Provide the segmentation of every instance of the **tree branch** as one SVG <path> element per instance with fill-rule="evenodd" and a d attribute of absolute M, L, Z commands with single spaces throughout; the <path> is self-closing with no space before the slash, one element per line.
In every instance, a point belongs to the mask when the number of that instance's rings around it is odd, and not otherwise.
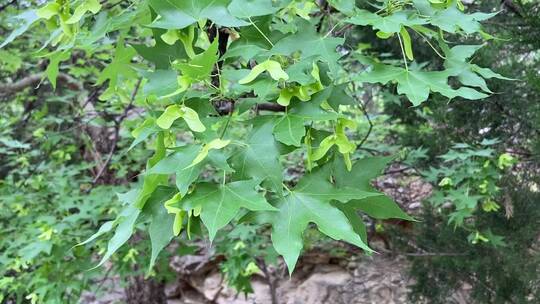
<path fill-rule="evenodd" d="M 130 103 L 125 107 L 123 112 L 118 118 L 114 120 L 115 128 L 112 142 L 110 150 L 104 163 L 94 178 L 92 182 L 92 186 L 87 191 L 89 192 L 96 184 L 99 180 L 109 165 L 109 164 L 116 149 L 117 143 L 119 139 L 119 135 L 121 123 L 127 116 L 129 111 L 133 107 L 133 103 L 137 94 L 141 84 L 142 78 L 139 78 L 136 84 L 131 96 Z"/>
<path fill-rule="evenodd" d="M 25 89 L 28 87 L 35 87 L 39 85 L 45 75 L 43 73 L 40 73 L 25 77 L 15 82 L 11 83 L 4 84 L 0 84 L 0 96 L 5 97 L 12 95 Z M 63 73 L 59 73 L 57 77 L 57 81 L 66 85 L 70 89 L 75 91 L 79 91 L 83 89 L 83 86 L 72 77 L 70 75 Z"/>

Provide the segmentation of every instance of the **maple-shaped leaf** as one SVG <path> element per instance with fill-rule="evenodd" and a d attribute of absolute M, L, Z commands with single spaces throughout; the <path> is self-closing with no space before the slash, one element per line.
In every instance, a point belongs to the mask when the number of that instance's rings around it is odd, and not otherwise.
<path fill-rule="evenodd" d="M 300 146 L 302 139 L 306 133 L 304 123 L 304 119 L 299 116 L 289 114 L 285 114 L 278 120 L 277 120 L 275 126 L 274 124 L 273 132 L 276 139 L 286 145 Z"/>
<path fill-rule="evenodd" d="M 184 48 L 180 42 L 170 45 L 162 41 L 162 40 L 157 34 L 154 39 L 156 40 L 155 45 L 151 47 L 143 44 L 132 44 L 132 46 L 137 52 L 140 55 L 145 59 L 155 64 L 156 69 L 169 69 L 170 63 L 176 59 L 183 59 L 187 58 L 187 54 L 185 53 Z"/>
<path fill-rule="evenodd" d="M 343 38 L 339 38 L 322 36 L 316 32 L 315 28 L 306 21 L 300 23 L 298 31 L 294 34 L 287 36 L 276 43 L 269 53 L 271 54 L 290 55 L 296 52 L 301 52 L 301 59 L 310 58 L 311 63 L 313 56 L 319 58 L 323 61 L 328 64 L 330 72 L 334 78 L 337 77 L 337 74 L 340 68 L 338 61 L 342 56 L 336 49 L 338 45 L 343 44 L 344 40 Z"/>
<path fill-rule="evenodd" d="M 283 169 L 279 159 L 280 154 L 275 140 L 273 134 L 273 121 L 268 119 L 264 120 L 262 119 L 255 122 L 254 126 L 247 141 L 243 142 L 238 153 L 232 158 L 233 168 L 236 172 L 235 176 L 240 179 L 255 179 L 259 181 L 265 181 L 272 190 L 278 193 L 282 193 Z"/>
<path fill-rule="evenodd" d="M 179 86 L 177 79 L 178 75 L 176 71 L 172 70 L 157 70 L 152 72 L 146 71 L 141 71 L 141 74 L 148 80 L 144 86 L 143 91 L 144 95 L 147 96 L 153 95 L 157 97 L 167 96 L 172 94 L 178 90 Z"/>
<path fill-rule="evenodd" d="M 150 0 L 148 4 L 161 16 L 151 24 L 155 27 L 169 29 L 180 29 L 185 28 L 192 24 L 204 19 L 208 19 L 219 25 L 229 27 L 233 27 L 249 25 L 249 23 L 235 17 L 231 14 L 227 8 L 231 1 L 229 0 L 199 0 L 195 1 L 173 0 Z"/>
<path fill-rule="evenodd" d="M 141 213 L 149 217 L 150 223 L 148 226 L 148 231 L 150 238 L 152 248 L 149 266 L 149 271 L 151 270 L 159 254 L 170 242 L 174 236 L 173 231 L 174 214 L 169 214 L 163 204 L 166 200 L 174 194 L 175 189 L 171 187 L 164 187 L 162 186 L 157 188 L 149 199 Z"/>
<path fill-rule="evenodd" d="M 214 65 L 217 61 L 218 57 L 217 50 L 218 52 L 218 39 L 214 39 L 213 43 L 203 52 L 193 57 L 189 62 L 185 63 L 177 63 L 175 67 L 179 68 L 183 76 L 189 77 L 189 79 L 194 81 L 199 80 L 203 80 L 209 76 L 213 69 Z"/>
<path fill-rule="evenodd" d="M 363 82 L 385 84 L 391 81 L 396 81 L 398 85 L 397 88 L 398 93 L 406 95 L 413 105 L 417 106 L 428 99 L 430 91 L 436 92 L 451 99 L 458 96 L 466 99 L 477 100 L 489 96 L 468 87 L 461 87 L 457 89 L 453 89 L 448 83 L 448 77 L 451 76 L 450 71 L 424 71 L 409 69 L 388 65 L 378 63 L 374 63 L 371 71 L 359 75 L 356 79 Z"/>
<path fill-rule="evenodd" d="M 336 112 L 325 110 L 322 106 L 325 102 L 330 101 L 332 97 L 333 87 L 328 87 L 316 93 L 311 96 L 311 100 L 308 102 L 297 101 L 293 101 L 289 107 L 288 114 L 302 118 L 306 120 L 311 120 L 315 121 L 320 120 L 333 120 L 337 119 L 338 115 Z"/>
<path fill-rule="evenodd" d="M 248 18 L 273 14 L 279 10 L 283 4 L 282 1 L 255 0 L 254 0 L 232 0 L 228 8 L 229 11 L 233 16 L 241 18 Z"/>
<path fill-rule="evenodd" d="M 354 13 L 354 8 L 355 10 L 356 6 L 355 0 L 329 0 L 330 5 L 335 8 L 339 11 L 345 14 L 349 15 Z"/>
<path fill-rule="evenodd" d="M 359 199 L 355 199 L 348 202 L 347 206 L 356 210 L 360 210 L 365 213 L 374 218 L 380 219 L 397 218 L 408 220 L 415 220 L 400 209 L 401 208 L 389 197 L 375 189 L 371 184 L 374 179 L 380 175 L 387 165 L 394 157 L 367 157 L 356 161 L 349 172 L 346 167 L 343 161 L 339 158 L 334 159 L 333 173 L 337 187 L 349 187 L 369 192 L 379 193 L 382 195 Z"/>
<path fill-rule="evenodd" d="M 374 29 L 379 30 L 387 34 L 396 33 L 400 33 L 402 26 L 412 26 L 426 24 L 427 20 L 420 18 L 416 12 L 409 10 L 402 10 L 386 16 L 382 16 L 365 10 L 357 10 L 351 18 L 346 21 L 350 23 L 364 26 L 369 25 L 373 27 Z"/>
<path fill-rule="evenodd" d="M 136 78 L 136 74 L 130 65 L 131 60 L 137 53 L 134 48 L 130 46 L 126 47 L 124 44 L 123 39 L 119 39 L 113 57 L 112 62 L 106 66 L 100 74 L 95 85 L 99 85 L 108 80 L 108 89 L 100 95 L 100 99 L 104 100 L 110 97 L 116 90 L 118 83 L 118 79 L 120 75 L 128 79 L 132 79 Z"/>
<path fill-rule="evenodd" d="M 506 80 L 513 80 L 503 76 L 494 72 L 487 68 L 482 68 L 467 61 L 476 51 L 480 49 L 483 45 L 457 45 L 446 51 L 445 52 L 446 57 L 444 65 L 447 71 L 453 76 L 457 76 L 462 84 L 481 88 L 485 92 L 491 93 L 491 91 L 488 87 L 484 78 L 488 79 L 491 78 L 496 78 Z"/>
<path fill-rule="evenodd" d="M 253 211 L 272 211 L 277 209 L 269 204 L 261 193 L 254 188 L 259 184 L 254 180 L 243 180 L 225 184 L 205 183 L 198 184 L 193 192 L 177 203 L 177 207 L 188 211 L 196 208 L 200 208 L 200 214 L 202 221 L 209 231 L 210 240 L 213 240 L 218 230 L 227 225 L 237 214 L 241 207 Z"/>
<path fill-rule="evenodd" d="M 428 17 L 428 22 L 446 32 L 455 33 L 461 30 L 467 34 L 477 33 L 481 31 L 481 26 L 480 22 L 488 19 L 496 15 L 498 13 L 481 13 L 465 14 L 458 8 L 456 2 L 453 3 L 446 8 L 442 9 L 437 9 L 431 6 L 429 1 L 421 0 L 413 0 L 413 4 L 417 8 L 421 15 Z"/>
<path fill-rule="evenodd" d="M 118 216 L 119 222 L 114 234 L 109 241 L 107 246 L 107 250 L 105 254 L 100 261 L 94 268 L 96 268 L 102 265 L 126 242 L 127 242 L 133 233 L 135 226 L 136 221 L 140 214 L 140 209 L 136 208 L 132 206 L 129 206 Z"/>
<path fill-rule="evenodd" d="M 359 199 L 382 194 L 364 191 L 352 188 L 337 188 L 329 182 L 329 170 L 323 168 L 305 175 L 299 182 L 297 186 L 277 201 L 279 211 L 272 223 L 272 240 L 275 250 L 285 258 L 290 274 L 293 271 L 303 246 L 302 235 L 309 223 L 315 223 L 320 231 L 326 235 L 336 240 L 344 240 L 365 250 L 371 252 L 371 250 L 354 230 L 347 218 L 341 211 L 330 203 L 333 199 L 345 203 L 353 199 Z"/>
<path fill-rule="evenodd" d="M 0 48 L 2 48 L 13 41 L 13 40 L 21 35 L 29 29 L 31 25 L 41 18 L 37 13 L 37 10 L 27 10 L 16 16 L 12 17 L 11 21 L 15 21 L 14 24 L 14 29 L 5 39 L 0 45 Z"/>

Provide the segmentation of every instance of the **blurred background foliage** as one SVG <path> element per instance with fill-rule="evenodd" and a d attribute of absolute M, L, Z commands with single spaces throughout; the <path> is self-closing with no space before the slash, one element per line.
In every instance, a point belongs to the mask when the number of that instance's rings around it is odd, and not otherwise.
<path fill-rule="evenodd" d="M 406 235 L 396 226 L 380 222 L 381 228 L 391 235 L 393 251 L 397 254 L 414 251 L 418 248 L 441 254 L 427 257 L 410 256 L 410 275 L 417 281 L 411 288 L 411 302 L 447 303 L 448 295 L 465 283 L 472 286 L 471 298 L 476 303 L 536 303 L 540 297 L 539 263 L 540 191 L 540 5 L 537 1 L 481 0 L 464 2 L 470 10 L 491 11 L 502 10 L 497 16 L 485 22 L 485 31 L 496 37 L 476 54 L 473 62 L 516 80 L 508 81 L 493 79 L 488 84 L 494 94 L 481 101 L 449 100 L 435 95 L 419 107 L 411 107 L 409 102 L 397 96 L 395 88 L 357 83 L 350 88 L 350 94 L 364 101 L 363 109 L 351 109 L 359 125 L 358 134 L 349 134 L 361 147 L 356 156 L 397 154 L 396 163 L 411 169 L 433 185 L 433 195 L 424 201 L 410 234 Z M 120 275 L 128 290 L 146 271 L 138 266 L 147 264 L 148 242 L 141 242 L 142 234 L 130 242 L 130 246 L 122 248 L 104 268 L 90 270 L 98 261 L 91 253 L 106 250 L 104 240 L 88 245 L 73 247 L 96 231 L 101 224 L 115 217 L 121 206 L 121 199 L 114 193 L 122 193 L 143 169 L 138 160 L 148 158 L 148 151 L 140 146 L 127 151 L 131 141 L 129 131 L 139 122 L 137 117 L 125 117 L 121 103 L 100 102 L 95 98 L 104 88 L 94 86 L 102 61 L 111 59 L 111 48 L 106 44 L 100 49 L 74 55 L 64 66 L 55 91 L 48 82 L 39 82 L 47 61 L 34 59 L 33 50 L 40 49 L 39 29 L 34 29 L 0 51 L 0 303 L 76 303 L 84 291 L 101 292 L 103 278 L 111 274 Z M 251 292 L 249 277 L 269 264 L 277 263 L 276 253 L 268 247 L 269 231 L 254 231 L 246 223 L 227 233 L 237 241 L 217 237 L 213 254 L 221 256 L 219 266 L 229 284 L 241 292 Z M 344 51 L 353 57 L 374 50 L 399 54 L 396 45 L 374 38 L 375 32 L 346 31 Z M 167 256 L 162 256 L 150 280 L 163 283 L 175 277 L 168 261 L 172 256 L 193 253 L 188 244 L 172 244 Z M 7 18 L 43 1 L 0 1 L 0 36 L 5 37 L 9 32 Z M 419 36 L 412 36 L 416 61 L 440 67 L 444 62 Z M 31 85 L 21 90 L 10 90 L 10 85 L 21 79 L 37 75 Z M 289 159 L 289 179 L 296 179 L 303 169 L 295 159 Z M 329 251 L 336 249 L 306 232 L 307 248 L 317 244 Z M 345 68 L 352 73 L 361 71 L 363 67 L 349 64 L 344 59 Z M 367 2 L 357 1 L 358 6 L 368 6 Z M 474 43 L 479 41 L 465 40 L 460 43 Z"/>

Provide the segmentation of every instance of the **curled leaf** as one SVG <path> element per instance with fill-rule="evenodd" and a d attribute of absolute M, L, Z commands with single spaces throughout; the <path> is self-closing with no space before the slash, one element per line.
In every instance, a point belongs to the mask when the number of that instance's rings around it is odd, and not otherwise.
<path fill-rule="evenodd" d="M 272 60 L 266 60 L 253 68 L 247 76 L 239 80 L 238 84 L 246 84 L 254 80 L 258 76 L 266 70 L 274 80 L 288 80 L 289 78 L 288 74 L 283 70 L 279 62 Z"/>
<path fill-rule="evenodd" d="M 191 165 L 186 168 L 189 168 L 195 166 L 206 158 L 210 150 L 215 149 L 221 149 L 228 145 L 230 142 L 230 140 L 223 140 L 218 138 L 213 140 L 207 144 L 203 146 L 201 150 L 194 160 L 192 161 Z"/>
<path fill-rule="evenodd" d="M 177 118 L 183 118 L 186 122 L 188 126 L 192 131 L 197 132 L 204 132 L 206 129 L 200 120 L 198 114 L 192 109 L 188 107 L 176 105 L 172 105 L 167 107 L 160 117 L 156 120 L 156 124 L 163 129 L 169 129 Z"/>

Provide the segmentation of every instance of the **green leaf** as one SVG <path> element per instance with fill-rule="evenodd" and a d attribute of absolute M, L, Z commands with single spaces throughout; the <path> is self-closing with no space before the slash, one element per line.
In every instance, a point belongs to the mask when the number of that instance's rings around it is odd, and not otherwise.
<path fill-rule="evenodd" d="M 194 192 L 185 197 L 180 203 L 181 207 L 188 211 L 196 208 L 200 208 L 202 221 L 209 231 L 210 240 L 213 240 L 218 230 L 227 225 L 237 214 L 241 207 L 253 211 L 272 211 L 277 209 L 268 203 L 262 194 L 256 191 L 255 188 L 258 184 L 255 180 L 243 180 L 230 183 L 224 185 L 204 183 L 198 184 Z"/>
<path fill-rule="evenodd" d="M 143 76 L 148 80 L 144 86 L 143 91 L 144 95 L 147 96 L 154 95 L 159 98 L 160 97 L 170 95 L 177 91 L 179 87 L 177 79 L 178 75 L 176 71 L 172 70 L 157 70 L 153 72 L 142 72 Z"/>
<path fill-rule="evenodd" d="M 169 45 L 161 39 L 159 33 L 163 30 L 155 30 L 154 38 L 155 40 L 155 45 L 151 47 L 147 46 L 143 44 L 133 44 L 132 47 L 145 59 L 155 64 L 156 69 L 166 70 L 170 67 L 170 63 L 177 59 L 187 59 L 187 55 L 181 43 L 177 42 L 173 45 Z"/>
<path fill-rule="evenodd" d="M 332 95 L 334 92 L 332 87 L 328 87 L 323 90 L 316 93 L 311 96 L 311 100 L 308 102 L 293 102 L 289 108 L 289 114 L 303 118 L 305 120 L 311 120 L 315 121 L 322 120 L 333 120 L 337 119 L 338 115 L 337 113 L 323 109 L 322 105 L 331 100 L 337 101 L 339 99 L 333 99 Z M 341 99 L 339 100 L 345 101 L 345 99 Z"/>
<path fill-rule="evenodd" d="M 300 117 L 294 115 L 286 114 L 282 116 L 282 118 L 277 121 L 273 129 L 273 132 L 276 139 L 286 145 L 291 145 L 299 147 L 301 144 L 301 139 L 305 136 L 306 132 L 304 125 L 304 120 Z"/>
<path fill-rule="evenodd" d="M 348 15 L 353 14 L 356 7 L 355 0 L 329 0 L 330 5 L 332 6 L 341 12 Z"/>
<path fill-rule="evenodd" d="M 351 187 L 365 191 L 372 192 L 379 192 L 370 184 L 374 179 L 380 175 L 387 165 L 394 157 L 368 157 L 356 161 L 349 172 L 344 165 L 339 159 L 334 159 L 334 175 L 337 187 Z M 346 204 L 351 208 L 364 212 L 370 216 L 379 219 L 398 218 L 408 220 L 415 220 L 400 209 L 400 208 L 393 200 L 382 193 L 381 192 L 379 196 L 353 200 Z"/>
<path fill-rule="evenodd" d="M 462 87 L 454 89 L 448 85 L 448 78 L 451 74 L 447 71 L 422 71 L 408 70 L 398 67 L 375 63 L 372 70 L 356 77 L 356 80 L 371 83 L 380 83 L 385 84 L 390 81 L 396 81 L 398 84 L 397 90 L 399 94 L 405 94 L 415 107 L 427 100 L 430 91 L 437 92 L 451 99 L 458 96 L 467 99 L 480 99 L 489 96 L 468 87 Z"/>
<path fill-rule="evenodd" d="M 319 58 L 323 61 L 328 64 L 331 74 L 335 79 L 340 68 L 338 60 L 343 56 L 336 51 L 337 46 L 343 44 L 344 38 L 324 37 L 319 35 L 316 31 L 314 27 L 307 22 L 302 22 L 299 26 L 299 30 L 295 34 L 289 35 L 278 41 L 272 49 L 271 48 L 270 54 L 290 55 L 296 52 L 301 52 L 301 58 L 303 59 L 311 57 Z"/>
<path fill-rule="evenodd" d="M 45 72 L 54 89 L 56 89 L 56 82 L 59 71 L 59 65 L 61 61 L 64 61 L 70 58 L 71 54 L 72 53 L 68 50 L 64 51 L 58 51 L 51 54 L 49 63 Z"/>
<path fill-rule="evenodd" d="M 96 82 L 96 85 L 100 85 L 108 80 L 108 88 L 100 97 L 101 100 L 105 100 L 111 97 L 116 90 L 118 85 L 118 80 L 119 76 L 123 76 L 129 79 L 133 79 L 136 78 L 136 72 L 130 67 L 131 60 L 136 54 L 135 48 L 124 46 L 123 38 L 120 38 L 117 44 L 112 61 L 111 63 L 106 66 L 100 74 Z"/>
<path fill-rule="evenodd" d="M 191 164 L 201 149 L 200 145 L 193 144 L 185 146 L 176 148 L 174 152 L 165 157 L 158 162 L 151 168 L 147 172 L 147 174 L 171 174 L 177 172 L 186 168 Z"/>
<path fill-rule="evenodd" d="M 401 36 L 403 43 L 404 50 L 406 55 L 409 60 L 414 60 L 414 55 L 413 55 L 411 39 L 409 34 L 405 27 L 402 27 L 399 33 Z"/>
<path fill-rule="evenodd" d="M 278 1 L 258 0 L 232 0 L 228 8 L 229 12 L 234 16 L 240 18 L 247 18 L 272 14 L 279 10 L 281 6 Z"/>
<path fill-rule="evenodd" d="M 84 241 L 75 245 L 74 247 L 77 246 L 81 246 L 91 242 L 102 235 L 103 235 L 111 231 L 114 227 L 117 222 L 116 220 L 112 221 L 108 221 L 101 225 L 98 231 Z"/>
<path fill-rule="evenodd" d="M 273 135 L 273 121 L 269 120 L 258 122 L 254 127 L 249 136 L 248 140 L 241 146 L 240 151 L 233 156 L 232 160 L 236 178 L 241 179 L 246 179 L 253 178 L 259 181 L 267 181 L 270 188 L 277 193 L 281 194 L 283 190 L 282 184 L 283 178 L 283 169 L 279 159 L 279 151 Z"/>
<path fill-rule="evenodd" d="M 166 184 L 168 179 L 167 175 L 155 174 L 146 174 L 144 177 L 142 188 L 134 204 L 136 208 L 142 209 L 148 199 L 157 187 L 161 184 Z M 146 168 L 147 172 L 149 170 L 165 157 L 166 152 L 164 138 L 164 132 L 159 132 L 156 139 L 155 148 L 155 152 L 153 156 L 147 161 Z"/>
<path fill-rule="evenodd" d="M 368 244 L 367 234 L 367 230 L 365 224 L 362 219 L 362 217 L 358 215 L 357 210 L 350 204 L 344 204 L 337 202 L 333 202 L 332 205 L 340 210 L 346 216 L 350 223 L 355 233 L 357 233 L 365 244 Z M 380 197 L 373 197 L 374 200 Z"/>
<path fill-rule="evenodd" d="M 135 139 L 132 143 L 128 149 L 129 150 L 130 150 L 138 144 L 145 140 L 146 139 L 150 136 L 160 131 L 160 129 L 156 126 L 155 119 L 151 117 L 146 119 L 143 123 L 133 130 L 131 134 Z"/>
<path fill-rule="evenodd" d="M 40 19 L 40 18 L 36 12 L 36 10 L 28 10 L 12 18 L 16 24 L 15 28 L 0 45 L 0 48 L 2 48 L 27 31 L 30 27 L 35 22 Z"/>
<path fill-rule="evenodd" d="M 183 118 L 187 124 L 190 129 L 195 132 L 204 132 L 206 129 L 200 120 L 197 113 L 192 109 L 182 105 L 170 105 L 165 110 L 156 121 L 156 123 L 160 128 L 165 129 L 169 129 L 177 118 Z"/>
<path fill-rule="evenodd" d="M 208 19 L 217 24 L 226 27 L 233 27 L 249 25 L 250 24 L 235 17 L 228 11 L 227 7 L 231 0 L 203 0 L 191 1 L 173 0 L 169 1 L 155 0 L 150 0 L 149 4 L 161 17 L 153 22 L 152 26 L 160 28 L 171 29 L 181 29 L 204 19 Z"/>
<path fill-rule="evenodd" d="M 272 241 L 277 252 L 283 256 L 288 267 L 289 273 L 293 272 L 303 246 L 302 235 L 309 223 L 315 223 L 321 232 L 336 240 L 343 240 L 355 245 L 369 252 L 372 251 L 354 230 L 347 218 L 339 209 L 331 205 L 329 201 L 336 200 L 344 203 L 352 199 L 359 199 L 381 194 L 362 191 L 350 188 L 344 188 L 338 189 L 329 182 L 328 170 L 320 169 L 304 176 L 295 188 L 282 198 L 278 200 L 279 211 L 272 223 Z"/>
<path fill-rule="evenodd" d="M 512 80 L 494 72 L 489 69 L 480 67 L 467 61 L 475 52 L 484 45 L 457 45 L 446 51 L 445 50 L 446 59 L 444 65 L 448 72 L 453 76 L 457 76 L 461 83 L 468 86 L 478 87 L 486 92 L 491 93 L 491 91 L 488 87 L 484 78 L 493 78 L 493 77 L 506 80 Z"/>
<path fill-rule="evenodd" d="M 212 72 L 214 65 L 218 59 L 218 39 L 214 39 L 213 43 L 203 52 L 194 56 L 188 63 L 176 63 L 175 67 L 179 68 L 182 74 L 183 75 L 189 77 L 189 79 L 193 81 L 197 81 L 204 80 L 208 78 Z"/>
<path fill-rule="evenodd" d="M 181 117 L 182 117 L 183 113 L 181 110 L 180 106 L 176 105 L 171 105 L 166 108 L 164 112 L 160 115 L 156 121 L 156 123 L 160 128 L 164 129 L 168 129 L 173 125 L 174 121 Z"/>
<path fill-rule="evenodd" d="M 471 34 L 482 31 L 480 21 L 486 20 L 496 15 L 498 12 L 488 14 L 482 13 L 465 14 L 461 11 L 459 9 L 455 3 L 453 3 L 445 9 L 434 9 L 427 1 L 421 0 L 413 0 L 414 5 L 422 15 L 429 17 L 429 23 L 447 32 L 456 33 L 461 30 L 467 34 Z"/>
<path fill-rule="evenodd" d="M 107 247 L 107 251 L 98 264 L 91 269 L 94 269 L 102 265 L 125 243 L 126 243 L 133 233 L 135 223 L 139 216 L 141 212 L 141 210 L 130 205 L 120 213 L 117 219 L 119 223 L 115 230 L 113 237 L 109 241 Z"/>
<path fill-rule="evenodd" d="M 412 26 L 426 24 L 427 20 L 420 18 L 415 12 L 408 10 L 401 10 L 387 16 L 383 16 L 372 13 L 366 10 L 357 10 L 351 18 L 346 20 L 347 22 L 358 25 L 365 26 L 369 25 L 378 30 L 387 34 L 398 33 L 400 32 L 403 26 Z"/>
<path fill-rule="evenodd" d="M 153 267 L 158 255 L 164 247 L 168 245 L 174 236 L 173 229 L 174 215 L 168 214 L 166 209 L 163 204 L 170 196 L 174 194 L 175 189 L 170 187 L 158 187 L 148 200 L 142 212 L 145 215 L 149 216 L 150 222 L 148 229 L 152 247 L 149 268 L 149 272 Z"/>
<path fill-rule="evenodd" d="M 258 76 L 265 71 L 267 71 L 273 79 L 278 81 L 281 80 L 288 80 L 289 76 L 283 70 L 279 62 L 272 60 L 267 60 L 257 65 L 250 71 L 248 75 L 238 81 L 239 84 L 246 84 L 252 82 Z"/>
<path fill-rule="evenodd" d="M 336 86 L 332 85 L 325 88 L 326 93 L 320 97 L 326 99 L 327 103 L 336 111 L 338 111 L 340 105 L 356 105 L 357 103 L 352 97 L 347 94 L 345 90 L 346 90 L 347 84 L 341 84 Z"/>
<path fill-rule="evenodd" d="M 73 15 L 66 21 L 66 24 L 71 24 L 78 23 L 86 12 L 90 12 L 93 14 L 97 14 L 101 9 L 101 5 L 99 1 L 97 0 L 86 0 L 76 8 Z"/>

